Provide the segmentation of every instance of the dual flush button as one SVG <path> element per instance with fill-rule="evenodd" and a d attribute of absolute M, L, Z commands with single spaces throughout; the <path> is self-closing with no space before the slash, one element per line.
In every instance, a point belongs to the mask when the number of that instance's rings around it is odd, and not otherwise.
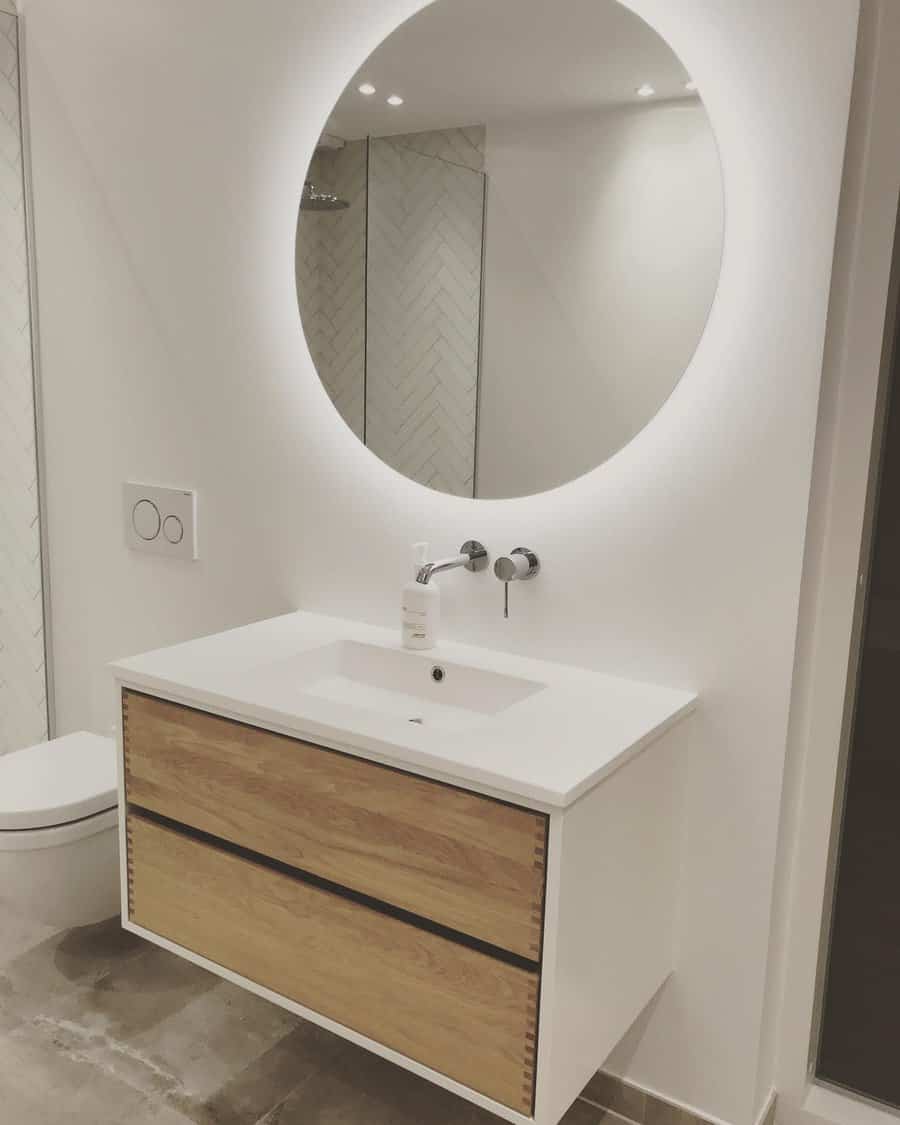
<path fill-rule="evenodd" d="M 184 537 L 184 526 L 182 521 L 177 515 L 169 514 L 163 518 L 154 502 L 147 499 L 141 499 L 134 506 L 132 513 L 132 522 L 135 533 L 145 542 L 152 542 L 162 534 L 167 542 L 173 546 L 181 543 Z"/>
<path fill-rule="evenodd" d="M 126 543 L 133 550 L 189 561 L 197 558 L 196 537 L 196 494 L 191 490 L 173 489 L 127 481 L 123 487 L 123 515 Z"/>

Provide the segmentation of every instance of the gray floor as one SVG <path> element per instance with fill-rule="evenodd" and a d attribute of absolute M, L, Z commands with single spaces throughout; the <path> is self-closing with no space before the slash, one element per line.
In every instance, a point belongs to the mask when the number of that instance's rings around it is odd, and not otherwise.
<path fill-rule="evenodd" d="M 16 914 L 0 903 L 0 1119 L 20 1125 L 330 1125 L 497 1125 L 499 1119 L 123 931 L 116 920 L 59 934 Z M 579 1101 L 565 1120 L 565 1125 L 599 1125 L 605 1112 Z"/>

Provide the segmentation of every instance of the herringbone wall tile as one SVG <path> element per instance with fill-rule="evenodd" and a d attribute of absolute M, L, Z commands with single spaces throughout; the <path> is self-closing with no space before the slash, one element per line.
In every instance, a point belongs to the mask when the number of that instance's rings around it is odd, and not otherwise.
<path fill-rule="evenodd" d="M 0 12 L 0 755 L 47 738 L 47 708 L 44 661 L 44 633 L 39 513 L 24 190 L 23 186 L 16 17 Z"/>
<path fill-rule="evenodd" d="M 386 139 L 392 143 L 415 151 L 423 155 L 436 157 L 481 172 L 485 171 L 485 155 L 486 127 L 481 125 L 467 127 L 428 131 L 411 134 L 396 135 Z"/>
<path fill-rule="evenodd" d="M 420 143 L 430 153 L 465 153 L 469 163 L 478 144 L 471 139 L 477 130 L 448 130 L 446 138 L 434 134 L 371 140 L 369 160 L 366 413 L 367 444 L 380 458 L 406 476 L 440 491 L 472 497 L 474 481 L 484 202 L 484 176 L 467 165 L 415 150 Z"/>
<path fill-rule="evenodd" d="M 321 379 L 340 414 L 361 441 L 364 434 L 366 234 L 366 140 L 348 143 L 342 150 L 316 153 L 308 176 L 318 188 L 332 191 L 352 204 L 348 209 L 334 212 L 300 212 L 296 260 L 297 285 L 303 325 L 310 351 Z"/>
<path fill-rule="evenodd" d="M 476 126 L 373 139 L 349 143 L 342 150 L 317 152 L 308 175 L 318 188 L 333 191 L 352 205 L 341 212 L 300 212 L 295 272 L 303 325 L 313 360 L 330 397 L 346 422 L 382 459 L 406 475 L 439 490 L 467 496 L 473 495 L 484 210 L 484 126 Z"/>

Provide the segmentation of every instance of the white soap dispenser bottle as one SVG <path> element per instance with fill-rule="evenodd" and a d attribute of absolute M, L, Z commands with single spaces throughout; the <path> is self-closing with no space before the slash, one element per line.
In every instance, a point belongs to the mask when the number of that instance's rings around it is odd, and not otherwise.
<path fill-rule="evenodd" d="M 411 581 L 403 587 L 401 603 L 402 607 L 401 628 L 403 646 L 408 649 L 425 650 L 435 648 L 440 620 L 440 587 L 436 584 L 423 584 L 416 580 L 420 569 L 427 561 L 428 543 L 417 543 L 412 546 L 413 574 Z"/>

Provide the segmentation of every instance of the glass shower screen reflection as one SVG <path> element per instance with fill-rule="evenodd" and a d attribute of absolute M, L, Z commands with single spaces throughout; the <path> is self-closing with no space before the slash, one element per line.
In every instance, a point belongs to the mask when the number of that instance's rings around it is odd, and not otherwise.
<path fill-rule="evenodd" d="M 475 127 L 345 142 L 334 148 L 320 147 L 311 163 L 308 183 L 319 197 L 331 195 L 339 206 L 328 208 L 301 207 L 297 238 L 296 279 L 304 329 L 312 358 L 325 388 L 346 424 L 387 464 L 420 483 L 458 496 L 473 497 L 475 484 L 485 220 L 484 127 Z"/>
<path fill-rule="evenodd" d="M 440 491 L 466 497 L 474 496 L 485 202 L 485 176 L 479 169 L 457 161 L 481 162 L 483 148 L 471 140 L 475 131 L 449 130 L 408 138 L 377 138 L 369 142 L 366 320 L 365 442 L 382 460 L 406 476 Z"/>

